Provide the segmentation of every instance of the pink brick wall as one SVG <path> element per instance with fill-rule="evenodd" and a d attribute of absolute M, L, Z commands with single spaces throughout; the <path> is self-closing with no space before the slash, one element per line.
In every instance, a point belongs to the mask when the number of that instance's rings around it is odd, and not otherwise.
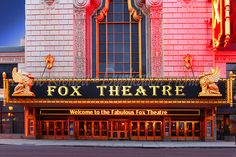
<path fill-rule="evenodd" d="M 41 77 L 45 66 L 44 58 L 50 53 L 51 55 L 55 57 L 55 62 L 53 70 L 46 70 L 44 77 L 57 77 L 61 78 L 66 77 L 72 77 L 73 75 L 73 19 L 73 0 L 60 0 L 55 4 L 53 8 L 50 8 L 45 5 L 42 0 L 26 0 L 25 8 L 26 10 L 26 32 L 25 55 L 26 71 L 32 74 L 37 77 Z"/>
<path fill-rule="evenodd" d="M 196 78 L 202 73 L 210 70 L 214 65 L 214 54 L 210 46 L 211 34 L 211 26 L 208 21 L 209 21 L 212 15 L 211 12 L 211 2 L 208 0 L 193 0 L 190 4 L 186 5 L 180 0 L 167 0 L 163 2 L 163 30 L 163 42 L 163 65 L 164 77 L 193 77 L 192 72 L 184 67 L 184 63 L 183 59 L 186 54 L 190 54 L 193 59 L 193 70 Z"/>

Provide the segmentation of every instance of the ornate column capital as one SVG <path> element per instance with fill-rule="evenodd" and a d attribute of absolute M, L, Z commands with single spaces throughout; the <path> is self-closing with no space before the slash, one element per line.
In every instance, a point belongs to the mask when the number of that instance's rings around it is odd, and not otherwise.
<path fill-rule="evenodd" d="M 146 5 L 148 8 L 151 7 L 160 7 L 162 4 L 162 0 L 146 0 Z"/>
<path fill-rule="evenodd" d="M 84 8 L 88 5 L 89 1 L 90 0 L 74 0 L 74 7 L 80 9 Z"/>

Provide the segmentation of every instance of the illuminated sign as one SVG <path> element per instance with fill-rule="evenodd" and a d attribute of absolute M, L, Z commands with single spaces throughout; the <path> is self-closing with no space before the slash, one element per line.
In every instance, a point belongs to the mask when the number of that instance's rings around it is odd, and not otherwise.
<path fill-rule="evenodd" d="M 181 116 L 199 116 L 200 114 L 200 110 L 198 109 L 40 109 L 40 114 L 43 115 L 70 115 L 89 116 L 164 116 L 168 115 Z"/>
<path fill-rule="evenodd" d="M 75 99 L 79 100 L 98 99 L 136 99 L 148 100 L 155 99 L 189 99 L 198 98 L 201 91 L 199 80 L 176 80 L 140 79 L 134 80 L 130 79 L 117 79 L 111 80 L 107 79 L 103 80 L 86 80 L 71 80 L 49 81 L 51 82 L 37 80 L 32 87 L 32 92 L 36 95 L 30 98 L 31 100 L 40 98 L 45 99 L 58 99 L 56 100 L 65 99 Z M 200 99 L 226 99 L 226 81 L 218 81 L 219 90 L 222 95 L 215 97 L 206 97 Z M 16 86 L 13 82 L 10 86 L 10 93 L 13 93 Z M 10 95 L 10 98 L 18 98 L 18 96 Z M 27 99 L 27 96 L 23 97 Z"/>
<path fill-rule="evenodd" d="M 231 33 L 230 30 L 231 25 L 230 14 L 231 8 L 234 8 L 230 6 L 230 0 L 212 0 L 212 28 L 213 48 L 225 47 L 228 45 L 230 38 Z"/>

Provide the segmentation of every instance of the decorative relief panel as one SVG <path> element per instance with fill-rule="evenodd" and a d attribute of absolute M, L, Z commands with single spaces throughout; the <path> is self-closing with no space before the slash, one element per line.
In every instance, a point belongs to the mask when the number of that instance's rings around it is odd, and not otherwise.
<path fill-rule="evenodd" d="M 162 34 L 162 1 L 160 0 L 147 0 L 146 2 L 147 8 L 149 8 L 150 27 L 150 34 L 151 38 L 150 40 L 151 60 L 151 77 L 161 77 L 162 75 Z"/>
<path fill-rule="evenodd" d="M 90 28 L 91 19 L 90 17 L 92 13 L 100 4 L 100 0 L 74 0 L 74 76 L 77 78 L 83 78 L 90 77 L 91 71 L 90 54 L 91 52 L 91 38 L 90 34 L 91 26 Z"/>
<path fill-rule="evenodd" d="M 75 77 L 78 78 L 84 78 L 85 76 L 85 64 L 86 66 L 85 57 L 86 50 L 85 41 L 85 19 L 86 11 L 85 7 L 84 7 L 74 10 L 74 58 L 75 66 L 74 64 Z"/>

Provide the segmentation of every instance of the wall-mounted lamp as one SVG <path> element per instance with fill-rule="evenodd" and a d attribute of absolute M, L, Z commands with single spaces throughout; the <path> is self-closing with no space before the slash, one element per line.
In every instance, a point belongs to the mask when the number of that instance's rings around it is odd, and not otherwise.
<path fill-rule="evenodd" d="M 193 60 L 191 55 L 189 54 L 188 54 L 184 56 L 184 65 L 187 69 L 191 69 L 193 76 L 194 77 L 195 77 L 194 74 L 192 67 L 192 62 Z"/>
<path fill-rule="evenodd" d="M 187 69 L 191 69 L 192 67 L 192 56 L 188 54 L 184 56 L 184 65 Z"/>
<path fill-rule="evenodd" d="M 42 78 L 45 72 L 46 68 L 50 70 L 51 69 L 52 69 L 54 61 L 55 61 L 54 57 L 50 54 L 48 54 L 45 58 L 45 64 L 46 62 L 44 70 L 42 74 Z"/>
<path fill-rule="evenodd" d="M 8 110 L 11 111 L 13 110 L 13 106 L 8 106 Z"/>

